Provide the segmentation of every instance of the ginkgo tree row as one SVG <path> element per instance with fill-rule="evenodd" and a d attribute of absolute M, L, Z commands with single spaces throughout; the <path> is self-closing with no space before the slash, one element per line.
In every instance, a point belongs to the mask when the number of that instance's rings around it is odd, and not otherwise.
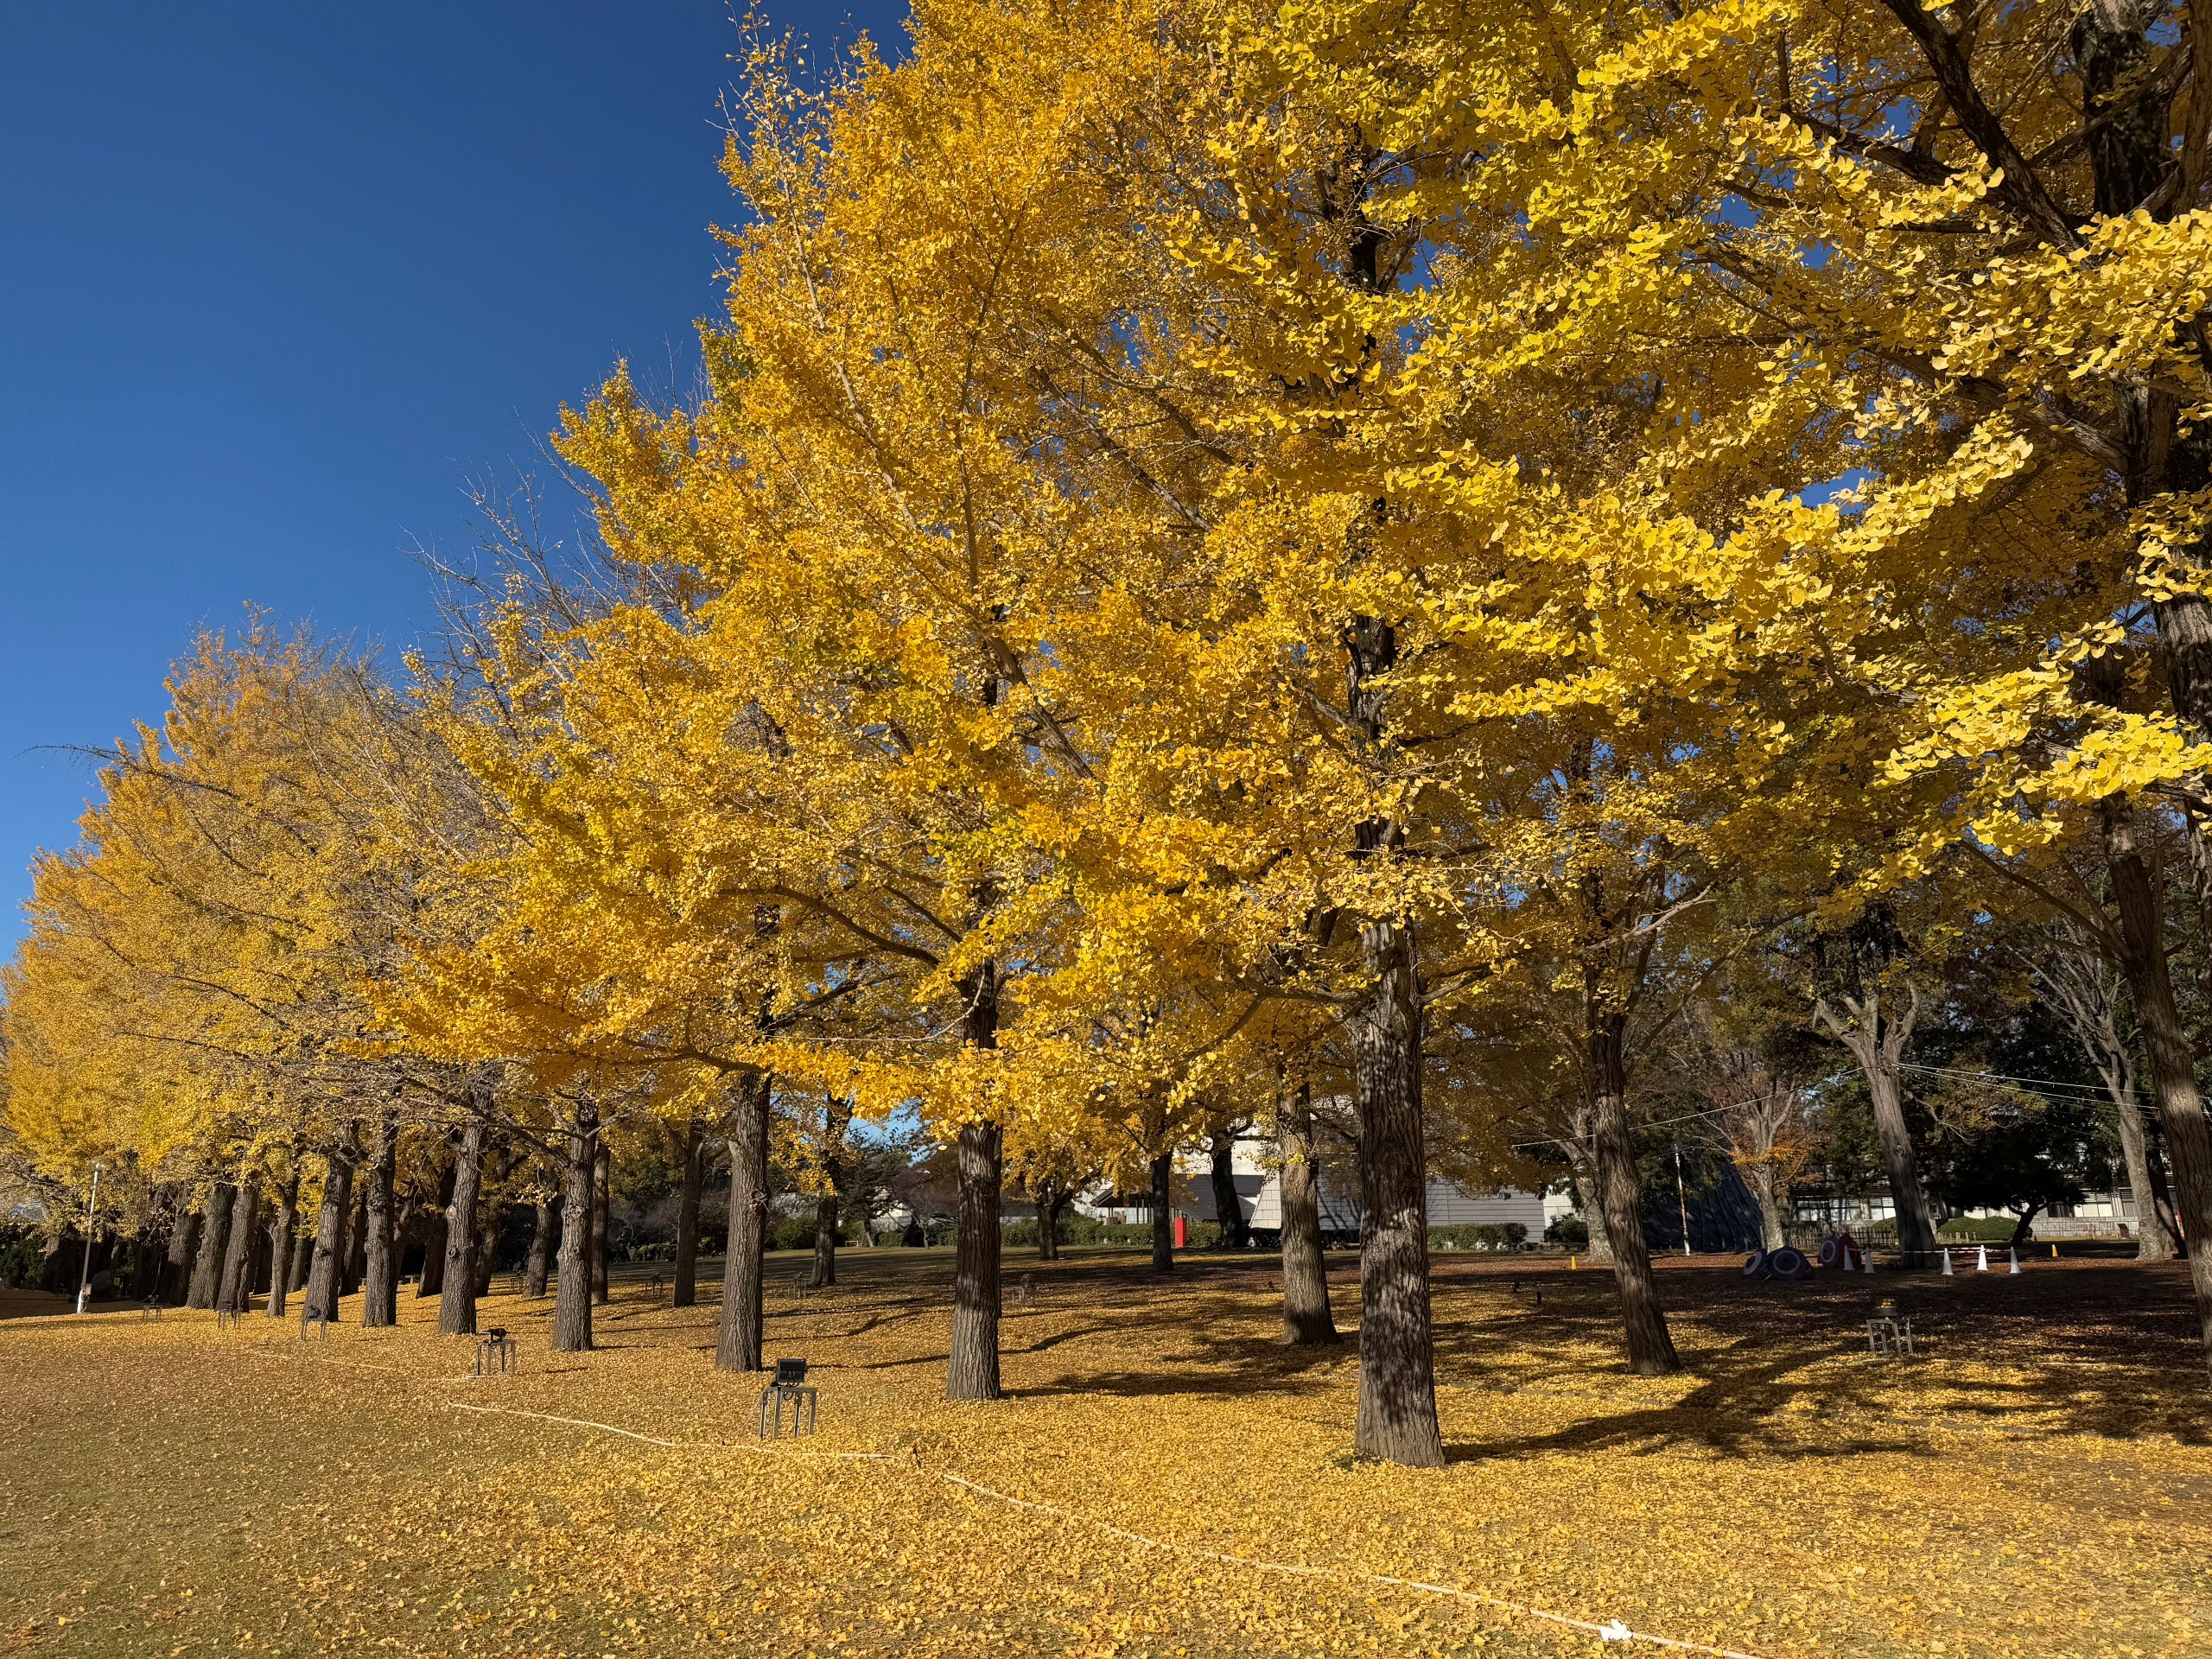
<path fill-rule="evenodd" d="M 525 558 L 461 608 L 447 651 L 411 661 L 404 695 L 356 683 L 309 766 L 235 715 L 180 770 L 190 732 L 128 746 L 82 852 L 48 862 L 10 995 L 11 1114 L 71 1146 L 99 1116 L 149 1166 L 187 1140 L 321 1149 L 322 1199 L 358 1160 L 378 1203 L 394 1144 L 429 1133 L 452 1149 L 447 1322 L 487 1148 L 530 1145 L 563 1186 L 560 1340 L 588 1343 L 582 1252 L 603 1127 L 623 1116 L 711 1122 L 731 1150 L 721 1363 L 759 1364 L 760 1247 L 773 1159 L 835 1185 L 837 1117 L 917 1119 L 956 1155 L 960 1198 L 948 1393 L 995 1397 L 1004 1186 L 1161 1179 L 1176 1147 L 1257 1122 L 1284 1165 L 1286 1329 L 1332 1337 L 1311 1199 L 1317 1110 L 1350 1136 L 1361 1207 L 1359 1452 L 1435 1464 L 1425 1181 L 1440 1161 L 1476 1182 L 1517 1173 L 1533 1120 L 1567 1155 L 1612 1255 L 1633 1369 L 1677 1368 L 1642 1230 L 1630 1103 L 1688 1010 L 1764 981 L 1777 939 L 1801 941 L 1820 988 L 1804 1008 L 1864 1070 L 1904 1249 L 1934 1243 L 1898 1068 L 1916 1019 L 1895 918 L 1938 937 L 2012 906 L 2055 918 L 2126 988 L 2182 1233 L 2212 1236 L 2212 1148 L 2194 1075 L 2195 998 L 2176 978 L 2167 868 L 2202 855 L 2212 633 L 2202 569 L 2212 507 L 2206 41 L 2178 3 L 1927 11 L 1914 1 L 1554 6 L 929 2 L 894 62 L 861 47 L 825 80 L 775 39 L 754 39 L 727 171 L 739 202 L 697 398 L 657 408 L 618 372 L 556 439 L 596 507 L 590 574 Z M 85 985 L 124 983 L 153 1049 L 65 1039 Z M 2212 1355 L 2212 1252 L 2190 1258 Z M 1790 1136 L 1746 1121 L 1752 1166 Z M 177 1084 L 114 1071 L 146 1051 Z M 166 850 L 131 874 L 143 817 Z"/>

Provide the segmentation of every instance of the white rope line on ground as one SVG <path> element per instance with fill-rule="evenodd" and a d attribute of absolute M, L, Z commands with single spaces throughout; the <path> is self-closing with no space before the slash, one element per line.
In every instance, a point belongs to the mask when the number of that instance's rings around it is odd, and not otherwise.
<path fill-rule="evenodd" d="M 1763 1659 L 1761 1655 L 1633 1630 L 1618 1619 L 1602 1624 L 1472 1590 L 1360 1569 L 1281 1562 L 1192 1545 L 1178 1545 L 1078 1511 L 1019 1497 L 961 1476 L 915 1461 L 912 1465 L 916 1471 L 1001 1503 L 1086 1526 L 1142 1547 L 1168 1554 L 1194 1556 L 1224 1565 L 1286 1576 L 1343 1580 L 1407 1590 L 1457 1600 L 1591 1634 L 1608 1642 L 1639 1641 L 1671 1650 L 1709 1656 L 1711 1659 Z M 668 1449 L 750 1452 L 838 1460 L 901 1464 L 908 1460 L 881 1452 L 810 1452 L 735 1442 L 679 1441 L 653 1436 L 612 1424 L 508 1408 L 447 1401 L 450 1409 L 520 1417 L 600 1431 Z"/>

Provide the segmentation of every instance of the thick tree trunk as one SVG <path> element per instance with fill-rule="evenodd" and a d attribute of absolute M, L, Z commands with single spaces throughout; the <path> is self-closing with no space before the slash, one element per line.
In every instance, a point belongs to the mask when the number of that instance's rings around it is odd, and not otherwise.
<path fill-rule="evenodd" d="M 580 1108 L 577 1123 L 568 1135 L 563 1171 L 563 1204 L 555 1305 L 550 1344 L 556 1351 L 582 1351 L 594 1346 L 588 1256 L 591 1210 L 595 1183 L 597 1116 L 594 1108 Z"/>
<path fill-rule="evenodd" d="M 1642 1222 L 1642 1197 L 1634 1160 L 1625 1103 L 1624 1014 L 1602 1006 L 1592 1011 L 1589 1029 L 1593 1141 L 1600 1201 L 1611 1247 L 1615 1276 L 1621 1303 L 1627 1354 L 1631 1371 L 1643 1376 L 1669 1375 L 1681 1370 L 1657 1296 Z"/>
<path fill-rule="evenodd" d="M 397 1140 L 397 1121 L 389 1110 L 379 1118 L 367 1174 L 365 1209 L 365 1274 L 361 1322 L 364 1326 L 387 1326 L 396 1325 L 397 1264 L 396 1249 L 394 1190 Z"/>
<path fill-rule="evenodd" d="M 1421 1088 L 1423 1033 L 1414 934 L 1408 925 L 1376 918 L 1362 924 L 1359 938 L 1369 984 L 1349 1023 L 1360 1130 L 1358 1164 L 1362 1186 L 1360 1377 L 1353 1450 L 1357 1456 L 1428 1467 L 1444 1461 L 1434 1398 L 1426 1201 L 1427 1180 Z"/>
<path fill-rule="evenodd" d="M 2123 971 L 2129 981 L 2173 1169 L 2176 1208 L 2184 1235 L 2207 1367 L 2212 1367 L 2212 1136 L 2196 1084 L 2193 1052 L 2171 988 L 2159 890 L 2152 870 L 2136 843 L 2133 810 L 2124 803 L 2108 800 L 2100 806 L 2113 903 L 2119 917 Z"/>
<path fill-rule="evenodd" d="M 350 1206 L 353 1163 L 340 1153 L 326 1156 L 326 1180 L 305 1294 L 308 1317 L 334 1322 L 337 1317 L 340 1288 L 340 1257 L 345 1214 Z"/>
<path fill-rule="evenodd" d="M 591 1255 L 592 1298 L 596 1306 L 609 1302 L 609 1256 L 610 1246 L 609 1209 L 611 1202 L 611 1152 L 602 1135 L 597 1147 L 591 1221 Z"/>
<path fill-rule="evenodd" d="M 446 1217 L 452 1201 L 455 1174 L 452 1160 L 448 1157 L 441 1170 L 436 1207 L 429 1215 L 425 1237 L 425 1256 L 416 1294 L 418 1299 L 442 1294 L 444 1258 L 448 1242 Z"/>
<path fill-rule="evenodd" d="M 1038 1189 L 1036 1199 L 1039 1220 L 1039 1239 L 1040 1260 L 1050 1262 L 1060 1260 L 1059 1224 L 1061 1216 L 1068 1203 L 1068 1195 L 1057 1180 L 1046 1180 Z"/>
<path fill-rule="evenodd" d="M 1249 1230 L 1236 1182 L 1234 1160 L 1236 1136 L 1233 1130 L 1225 1128 L 1215 1133 L 1210 1139 L 1211 1179 L 1218 1229 L 1217 1249 L 1243 1249 L 1249 1243 Z"/>
<path fill-rule="evenodd" d="M 188 1295 L 197 1239 L 202 1224 L 199 1211 L 181 1209 L 170 1230 L 166 1254 L 165 1271 L 160 1294 L 163 1300 L 181 1304 Z"/>
<path fill-rule="evenodd" d="M 291 1171 L 281 1190 L 270 1227 L 270 1287 L 267 1301 L 267 1313 L 272 1319 L 283 1319 L 288 1310 L 296 1251 L 294 1246 L 300 1182 L 298 1168 L 299 1152 L 294 1151 Z"/>
<path fill-rule="evenodd" d="M 357 1181 L 353 1203 L 346 1215 L 343 1236 L 341 1294 L 352 1294 L 359 1288 L 366 1271 L 366 1179 Z"/>
<path fill-rule="evenodd" d="M 455 1157 L 453 1195 L 446 1212 L 446 1249 L 440 1305 L 439 1332 L 444 1335 L 474 1335 L 477 1330 L 476 1300 L 477 1205 L 486 1141 L 486 1124 L 480 1114 L 472 1113 L 462 1130 Z"/>
<path fill-rule="evenodd" d="M 2131 1195 L 2137 1209 L 2138 1260 L 2160 1262 L 2174 1259 L 2178 1251 L 2159 1205 L 2157 1185 L 2152 1177 L 2148 1130 L 2140 1107 L 2131 1092 L 2114 1099 L 2117 1124 Z"/>
<path fill-rule="evenodd" d="M 1925 1255 L 1936 1249 L 1934 1223 L 1919 1174 L 1916 1155 L 1904 1115 L 1900 1075 L 1893 1061 L 1876 1061 L 1866 1071 L 1873 1112 L 1897 1218 L 1900 1249 L 1914 1255 Z"/>
<path fill-rule="evenodd" d="M 1761 1162 L 1752 1166 L 1751 1185 L 1760 1212 L 1762 1229 L 1762 1249 L 1770 1250 L 1783 1247 L 1787 1243 L 1786 1228 L 1776 1171 L 1770 1163 Z"/>
<path fill-rule="evenodd" d="M 217 1308 L 234 1313 L 245 1313 L 250 1306 L 259 1238 L 260 1189 L 258 1181 L 250 1177 L 241 1183 L 233 1201 L 228 1239 L 216 1301 Z"/>
<path fill-rule="evenodd" d="M 690 1307 L 696 1303 L 696 1282 L 705 1157 L 705 1128 L 695 1113 L 687 1124 L 683 1167 L 677 1217 L 671 1300 L 672 1307 Z"/>
<path fill-rule="evenodd" d="M 1150 1162 L 1151 1265 L 1154 1272 L 1170 1272 L 1174 1265 L 1173 1222 L 1173 1152 L 1168 1149 L 1157 1154 Z"/>
<path fill-rule="evenodd" d="M 999 1332 L 1001 1315 L 1001 1211 L 1003 1160 L 1003 1132 L 998 1124 L 977 1122 L 963 1126 L 957 1141 L 957 1205 L 953 1311 L 945 1396 L 955 1401 L 994 1401 L 1001 1395 Z M 996 964 L 988 962 L 961 987 L 967 1003 L 963 1035 L 969 1046 L 981 1050 L 997 1047 L 999 988 Z"/>
<path fill-rule="evenodd" d="M 717 1333 L 716 1369 L 744 1372 L 761 1370 L 764 1340 L 763 1274 L 766 1227 L 771 1080 L 766 1073 L 749 1073 L 739 1083 L 728 1141 L 730 1179 L 724 1274 Z"/>
<path fill-rule="evenodd" d="M 1279 1193 L 1283 1302 L 1283 1341 L 1293 1345 L 1331 1345 L 1341 1340 L 1332 1319 L 1321 1237 L 1318 1152 L 1308 1084 L 1302 1081 L 1293 1089 L 1284 1089 L 1280 1095 L 1278 1132 L 1281 1163 Z"/>
<path fill-rule="evenodd" d="M 215 1306 L 229 1231 L 229 1219 L 234 1199 L 234 1190 L 228 1183 L 218 1183 L 213 1189 L 207 1205 L 187 1300 L 188 1306 L 208 1310 Z"/>
<path fill-rule="evenodd" d="M 526 1262 L 524 1293 L 531 1299 L 541 1299 L 547 1294 L 556 1211 L 550 1198 L 541 1195 L 534 1200 L 533 1230 Z"/>

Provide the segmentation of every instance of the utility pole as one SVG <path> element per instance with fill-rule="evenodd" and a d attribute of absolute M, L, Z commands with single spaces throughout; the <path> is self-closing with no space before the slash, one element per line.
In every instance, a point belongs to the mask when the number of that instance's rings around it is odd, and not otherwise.
<path fill-rule="evenodd" d="M 1690 1232 L 1687 1210 L 1686 1189 L 1684 1185 L 1678 1140 L 1673 1145 L 1674 1160 L 1677 1173 L 1678 1199 L 1682 1232 L 1682 1253 L 1686 1257 L 1691 1255 Z"/>
<path fill-rule="evenodd" d="M 80 1283 L 75 1311 L 80 1314 L 85 1311 L 88 1294 L 90 1255 L 93 1243 L 98 1185 L 104 1166 L 96 1160 L 92 1166 L 92 1176 L 87 1206 L 87 1217 L 80 1274 Z"/>

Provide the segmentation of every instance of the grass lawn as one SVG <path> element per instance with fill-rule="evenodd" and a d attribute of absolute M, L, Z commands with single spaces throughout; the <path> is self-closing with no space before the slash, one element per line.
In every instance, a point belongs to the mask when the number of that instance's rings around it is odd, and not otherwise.
<path fill-rule="evenodd" d="M 1290 1352 L 1276 1345 L 1272 1262 L 1191 1258 L 1164 1284 L 1130 1253 L 1079 1254 L 1055 1267 L 1009 1259 L 1036 1287 L 1005 1324 L 1007 1402 L 983 1408 L 941 1402 L 950 1262 L 945 1251 L 849 1252 L 841 1287 L 802 1300 L 790 1287 L 802 1259 L 772 1257 L 769 1349 L 811 1359 L 822 1389 L 820 1434 L 764 1450 L 753 1438 L 757 1382 L 712 1371 L 713 1306 L 672 1311 L 639 1269 L 620 1273 L 593 1354 L 549 1353 L 545 1305 L 495 1294 L 482 1317 L 519 1335 L 519 1376 L 474 1379 L 468 1344 L 435 1335 L 435 1306 L 402 1292 L 400 1329 L 300 1340 L 296 1323 L 122 1311 L 0 1319 L 0 1654 L 1199 1655 L 1639 1653 L 1555 1616 L 1757 1656 L 2203 1655 L 2212 1639 L 2212 1401 L 2195 1365 L 2183 1271 L 2106 1260 L 2036 1261 L 2026 1274 L 1750 1284 L 1723 1263 L 1669 1264 L 1660 1281 L 1690 1374 L 1649 1382 L 1621 1374 L 1605 1273 L 1440 1256 L 1437 1274 L 1440 1400 L 1451 1466 L 1435 1472 L 1351 1465 L 1355 1353 Z M 1899 1295 L 1926 1338 L 1916 1363 L 1870 1361 L 1859 1325 L 1877 1292 Z M 1340 1324 L 1357 1318 L 1352 1263 L 1332 1258 Z"/>

